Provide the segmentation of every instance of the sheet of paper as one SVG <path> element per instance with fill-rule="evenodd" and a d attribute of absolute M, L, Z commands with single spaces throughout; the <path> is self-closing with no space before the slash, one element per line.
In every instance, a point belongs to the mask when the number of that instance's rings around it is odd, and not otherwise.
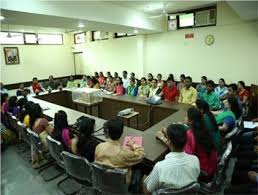
<path fill-rule="evenodd" d="M 124 138 L 123 147 L 124 148 L 129 148 L 127 144 L 128 144 L 128 142 L 132 139 L 134 139 L 134 143 L 140 146 L 142 146 L 143 142 L 143 137 L 141 136 L 127 136 Z"/>
<path fill-rule="evenodd" d="M 252 129 L 257 127 L 258 126 L 258 122 L 244 121 L 244 128 L 247 128 Z"/>

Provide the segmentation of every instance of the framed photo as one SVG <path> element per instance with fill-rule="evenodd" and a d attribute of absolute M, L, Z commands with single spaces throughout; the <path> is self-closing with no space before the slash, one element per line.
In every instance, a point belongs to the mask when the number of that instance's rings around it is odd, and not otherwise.
<path fill-rule="evenodd" d="M 4 47 L 3 50 L 4 48 L 5 59 L 6 65 L 9 65 L 20 64 L 19 54 L 18 49 L 18 47 Z"/>

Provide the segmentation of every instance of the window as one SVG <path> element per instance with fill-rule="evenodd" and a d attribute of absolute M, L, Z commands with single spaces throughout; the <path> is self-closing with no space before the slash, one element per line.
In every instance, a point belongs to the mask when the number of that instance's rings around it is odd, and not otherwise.
<path fill-rule="evenodd" d="M 80 33 L 74 34 L 74 43 L 77 44 L 85 43 L 85 33 L 83 32 L 84 33 Z"/>
<path fill-rule="evenodd" d="M 179 26 L 180 28 L 185 27 L 190 27 L 194 25 L 194 14 L 192 13 L 187 14 L 179 15 Z"/>
<path fill-rule="evenodd" d="M 56 44 L 60 45 L 63 44 L 63 35 L 61 34 L 38 34 L 38 44 Z"/>
<path fill-rule="evenodd" d="M 92 40 L 95 41 L 100 40 L 104 40 L 108 39 L 108 32 L 94 31 L 92 33 Z"/>
<path fill-rule="evenodd" d="M 125 33 L 115 33 L 115 38 L 120 38 L 124 37 L 135 36 L 135 34 Z"/>
<path fill-rule="evenodd" d="M 0 32 L 0 43 L 3 44 L 24 44 L 24 38 L 23 33 L 13 32 Z"/>
<path fill-rule="evenodd" d="M 173 13 L 169 14 L 168 19 L 168 28 L 169 30 L 173 30 L 185 28 L 193 28 L 207 26 L 212 26 L 216 25 L 216 15 L 217 9 L 216 5 L 214 6 L 212 6 L 198 9 L 185 11 L 183 12 Z"/>
<path fill-rule="evenodd" d="M 34 33 L 26 33 L 24 34 L 25 44 L 37 44 L 38 38 L 37 40 L 37 35 Z"/>

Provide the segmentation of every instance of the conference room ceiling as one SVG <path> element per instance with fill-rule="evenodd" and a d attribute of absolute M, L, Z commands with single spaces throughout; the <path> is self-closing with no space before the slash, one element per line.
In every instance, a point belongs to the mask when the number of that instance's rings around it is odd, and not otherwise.
<path fill-rule="evenodd" d="M 23 1 L 17 0 L 2 0 L 0 5 L 1 9 L 1 15 L 7 18 L 0 23 L 29 26 L 47 27 L 54 28 L 60 28 L 67 32 L 70 31 L 78 31 L 97 30 L 111 32 L 117 32 L 134 33 L 135 29 L 141 34 L 156 33 L 166 31 L 167 27 L 166 20 L 166 16 L 162 14 L 165 6 L 166 13 L 170 13 L 214 4 L 218 1 L 165 1 L 126 1 L 124 0 L 116 1 L 55 1 L 27 0 Z M 236 13 L 244 19 L 257 19 L 257 6 L 257 2 L 230 2 L 228 3 Z M 77 24 L 84 23 L 85 28 L 79 28 Z M 152 17 L 155 16 L 161 16 L 161 17 Z"/>

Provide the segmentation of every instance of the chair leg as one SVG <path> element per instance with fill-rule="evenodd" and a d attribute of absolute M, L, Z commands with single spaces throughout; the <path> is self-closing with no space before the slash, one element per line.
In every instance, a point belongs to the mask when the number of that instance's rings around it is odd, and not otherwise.
<path fill-rule="evenodd" d="M 66 177 L 57 183 L 58 188 L 66 195 L 74 195 L 78 193 L 82 188 L 82 186 L 83 185 L 79 184 L 80 185 L 79 189 L 76 190 L 70 193 L 67 193 L 61 186 L 61 184 L 70 179 L 71 180 L 72 180 L 77 183 L 75 180 L 74 180 L 69 176 Z"/>
<path fill-rule="evenodd" d="M 42 176 L 44 181 L 49 182 L 47 181 L 51 181 L 65 174 L 66 173 L 62 170 L 58 170 L 60 169 L 54 162 L 50 162 L 38 171 L 41 176 Z M 58 173 L 53 174 L 55 175 L 50 175 L 50 177 L 45 177 L 47 176 L 42 173 L 47 173 L 48 169 L 52 167 L 53 168 L 54 168 L 54 171 Z M 53 173 L 53 170 L 52 168 L 52 171 L 50 170 L 51 173 Z"/>

